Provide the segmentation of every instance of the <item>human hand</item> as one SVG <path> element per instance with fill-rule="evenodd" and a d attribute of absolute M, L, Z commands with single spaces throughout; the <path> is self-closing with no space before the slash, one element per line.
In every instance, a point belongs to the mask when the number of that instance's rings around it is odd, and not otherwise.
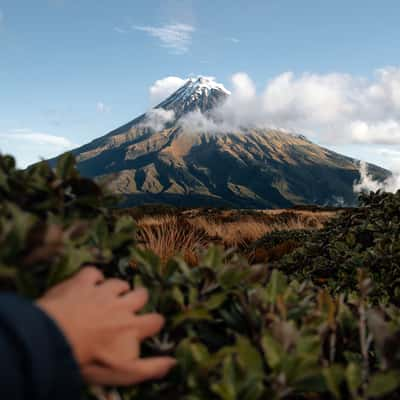
<path fill-rule="evenodd" d="M 153 336 L 159 332 L 164 324 L 164 318 L 159 314 L 135 315 L 148 301 L 147 289 L 139 289 L 131 291 L 128 283 L 117 279 L 105 279 L 100 271 L 92 267 L 88 267 L 83 269 L 73 277 L 49 290 L 37 303 L 59 326 L 70 343 L 84 378 L 89 384 L 114 385 L 127 385 L 141 382 L 146 380 L 161 378 L 175 365 L 176 361 L 170 357 L 153 357 L 145 359 L 140 358 L 140 344 L 145 338 Z"/>

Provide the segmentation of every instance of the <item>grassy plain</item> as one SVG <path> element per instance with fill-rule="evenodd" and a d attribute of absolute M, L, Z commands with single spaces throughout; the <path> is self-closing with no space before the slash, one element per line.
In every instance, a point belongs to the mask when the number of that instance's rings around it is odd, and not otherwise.
<path fill-rule="evenodd" d="M 326 223 L 337 215 L 338 211 L 318 209 L 313 210 L 303 209 L 254 210 L 192 209 L 176 209 L 152 208 L 140 207 L 126 211 L 134 217 L 138 225 L 138 238 L 139 246 L 154 251 L 164 262 L 176 255 L 181 255 L 189 265 L 197 265 L 200 253 L 213 243 L 219 245 L 226 249 L 235 249 L 251 263 L 268 261 L 271 251 L 276 251 L 276 248 L 266 248 L 260 240 L 271 233 L 281 231 L 305 231 L 322 229 Z M 286 246 L 283 251 L 287 251 L 297 246 Z"/>

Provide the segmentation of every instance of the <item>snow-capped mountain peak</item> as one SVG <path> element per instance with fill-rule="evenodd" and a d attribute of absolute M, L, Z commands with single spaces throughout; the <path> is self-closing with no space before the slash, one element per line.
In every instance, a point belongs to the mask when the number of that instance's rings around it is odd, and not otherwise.
<path fill-rule="evenodd" d="M 223 92 L 228 95 L 232 93 L 226 89 L 222 84 L 216 82 L 214 78 L 210 77 L 200 76 L 196 78 L 190 78 L 184 86 L 186 86 L 186 90 L 191 92 L 198 93 L 203 91 L 207 91 L 216 90 Z"/>
<path fill-rule="evenodd" d="M 196 78 L 189 78 L 186 83 L 164 101 L 159 104 L 156 108 L 162 108 L 166 110 L 174 110 L 176 118 L 180 118 L 183 114 L 194 111 L 199 111 L 204 113 L 210 110 L 214 107 L 222 103 L 231 93 L 221 84 L 216 82 L 214 78 L 201 76 Z"/>

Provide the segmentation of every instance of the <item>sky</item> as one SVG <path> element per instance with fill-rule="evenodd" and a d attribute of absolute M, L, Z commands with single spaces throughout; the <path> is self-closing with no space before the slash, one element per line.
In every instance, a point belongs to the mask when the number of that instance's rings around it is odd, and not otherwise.
<path fill-rule="evenodd" d="M 20 167 L 88 142 L 133 119 L 154 105 L 155 92 L 167 95 L 188 77 L 201 75 L 214 77 L 237 96 L 229 115 L 241 120 L 251 118 L 259 122 L 306 134 L 311 140 L 339 152 L 400 172 L 400 55 L 398 48 L 400 37 L 400 0 L 335 0 L 245 0 L 0 0 L 0 151 L 14 154 Z"/>

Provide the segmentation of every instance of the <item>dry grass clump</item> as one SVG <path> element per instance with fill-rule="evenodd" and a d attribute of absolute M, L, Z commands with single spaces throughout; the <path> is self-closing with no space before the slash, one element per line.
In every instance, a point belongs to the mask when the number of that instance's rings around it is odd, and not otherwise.
<path fill-rule="evenodd" d="M 274 213 L 274 218 L 270 218 L 266 219 L 247 216 L 236 221 L 210 220 L 205 217 L 201 216 L 188 219 L 188 222 L 194 226 L 202 228 L 211 238 L 219 238 L 226 247 L 242 247 L 261 238 L 265 235 L 274 231 L 291 230 L 318 229 L 322 229 L 326 222 L 333 217 L 333 213 L 325 213 L 321 215 L 309 212 L 293 213 L 280 219 L 279 215 L 284 213 Z"/>
<path fill-rule="evenodd" d="M 197 217 L 187 221 L 192 225 L 203 229 L 209 237 L 220 241 L 227 247 L 240 247 L 246 243 L 256 240 L 271 231 L 271 226 L 264 222 L 260 222 L 253 220 L 229 222 L 214 221 L 210 221 L 203 217 Z"/>
<path fill-rule="evenodd" d="M 177 216 L 164 216 L 160 217 L 145 217 L 138 221 L 139 230 L 138 235 L 139 246 L 153 251 L 160 257 L 163 263 L 167 262 L 172 257 L 179 254 L 184 257 L 185 261 L 190 265 L 196 265 L 198 261 L 198 254 L 200 250 L 206 247 L 208 243 L 206 235 L 178 218 Z"/>
<path fill-rule="evenodd" d="M 323 212 L 280 210 L 276 210 L 245 212 L 238 210 L 213 210 L 209 213 L 199 210 L 191 210 L 180 213 L 157 215 L 146 215 L 139 218 L 137 222 L 139 227 L 138 238 L 140 245 L 145 248 L 150 249 L 160 256 L 163 262 L 178 254 L 182 255 L 189 265 L 196 265 L 199 252 L 212 243 L 220 244 L 227 248 L 235 248 L 244 250 L 251 244 L 267 234 L 277 231 L 321 229 L 328 221 L 335 216 L 336 212 Z M 242 252 L 247 255 L 247 250 Z"/>

